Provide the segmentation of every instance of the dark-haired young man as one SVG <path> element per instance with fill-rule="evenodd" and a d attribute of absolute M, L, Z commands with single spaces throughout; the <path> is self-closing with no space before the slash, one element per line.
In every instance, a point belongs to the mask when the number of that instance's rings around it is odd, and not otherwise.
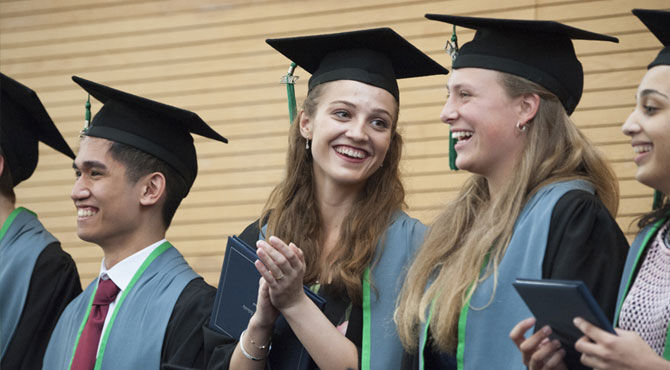
<path fill-rule="evenodd" d="M 73 76 L 74 81 L 104 104 L 91 123 L 82 133 L 80 148 L 73 165 L 77 177 L 71 194 L 77 211 L 77 231 L 80 238 L 99 245 L 104 253 L 99 276 L 65 310 L 51 338 L 44 360 L 44 368 L 55 369 L 140 369 L 157 369 L 163 366 L 201 368 L 205 365 L 202 327 L 209 318 L 215 290 L 191 269 L 178 251 L 165 240 L 166 231 L 179 204 L 189 191 L 197 173 L 197 159 L 191 133 L 226 142 L 225 138 L 214 131 L 194 113 L 136 96 Z"/>
<path fill-rule="evenodd" d="M 70 255 L 63 251 L 58 240 L 48 232 L 33 213 L 25 208 L 16 206 L 15 186 L 32 176 L 38 161 L 38 140 L 71 158 L 74 154 L 59 132 L 34 91 L 0 72 L 0 312 L 0 369 L 34 369 L 40 367 L 50 334 L 55 326 L 60 315 L 70 301 L 82 291 L 76 266 Z"/>

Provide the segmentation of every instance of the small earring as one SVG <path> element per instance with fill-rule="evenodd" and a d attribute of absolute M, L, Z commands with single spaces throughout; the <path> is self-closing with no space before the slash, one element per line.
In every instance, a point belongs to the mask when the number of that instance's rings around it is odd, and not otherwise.
<path fill-rule="evenodd" d="M 520 121 L 518 121 L 516 125 L 516 129 L 520 132 L 522 133 L 526 132 L 528 128 L 527 124 L 522 126 Z"/>
<path fill-rule="evenodd" d="M 305 149 L 308 150 L 310 149 L 310 139 L 306 139 Z"/>

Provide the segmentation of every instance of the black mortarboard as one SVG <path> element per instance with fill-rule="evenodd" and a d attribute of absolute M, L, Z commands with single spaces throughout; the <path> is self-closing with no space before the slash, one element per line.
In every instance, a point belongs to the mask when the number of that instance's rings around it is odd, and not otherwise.
<path fill-rule="evenodd" d="M 477 30 L 473 40 L 463 45 L 453 63 L 453 69 L 469 67 L 491 69 L 516 75 L 537 83 L 553 93 L 558 97 L 569 115 L 573 112 L 582 95 L 583 85 L 583 69 L 575 54 L 571 39 L 596 40 L 618 42 L 617 38 L 572 27 L 553 21 L 523 20 L 484 18 L 430 14 L 426 14 L 426 18 Z"/>
<path fill-rule="evenodd" d="M 648 69 L 658 65 L 670 65 L 670 11 L 639 9 L 633 9 L 632 11 L 658 39 L 662 43 L 664 47 L 653 61 L 648 65 Z"/>
<path fill-rule="evenodd" d="M 227 139 L 216 132 L 201 119 L 196 113 L 137 96 L 75 76 L 73 80 L 94 97 L 103 103 L 103 107 L 97 113 L 90 124 L 82 133 L 89 136 L 102 138 L 128 145 L 164 161 L 176 170 L 184 179 L 189 188 L 193 183 L 197 174 L 197 157 L 191 133 L 227 143 Z"/>
<path fill-rule="evenodd" d="M 56 150 L 74 159 L 74 154 L 56 127 L 37 95 L 34 91 L 0 72 L 0 146 L 4 152 L 4 156 L 12 177 L 14 186 L 31 176 L 37 166 L 38 158 L 38 141 L 41 141 Z"/>
<path fill-rule="evenodd" d="M 449 73 L 446 69 L 418 49 L 390 28 L 379 28 L 338 33 L 275 39 L 266 39 L 267 43 L 308 72 L 312 74 L 308 84 L 309 90 L 322 83 L 339 80 L 354 80 L 375 86 L 388 91 L 399 101 L 399 93 L 397 79 Z"/>

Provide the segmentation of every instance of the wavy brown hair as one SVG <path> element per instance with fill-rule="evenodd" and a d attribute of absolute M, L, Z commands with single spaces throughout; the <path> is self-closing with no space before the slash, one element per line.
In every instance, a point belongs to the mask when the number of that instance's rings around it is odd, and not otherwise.
<path fill-rule="evenodd" d="M 381 167 L 376 170 L 367 181 L 342 224 L 337 245 L 326 258 L 322 257 L 324 237 L 321 217 L 317 199 L 313 171 L 313 159 L 309 150 L 305 150 L 305 140 L 300 133 L 299 114 L 289 129 L 289 143 L 284 178 L 272 191 L 266 203 L 260 220 L 267 220 L 267 233 L 296 244 L 304 253 L 306 263 L 305 284 L 311 284 L 317 281 L 327 281 L 338 292 L 345 292 L 354 304 L 360 304 L 362 297 L 362 277 L 366 268 L 372 264 L 375 256 L 377 244 L 383 236 L 391 221 L 393 214 L 404 207 L 405 192 L 400 177 L 399 165 L 402 149 L 402 136 L 397 132 L 398 106 L 396 102 L 395 120 L 392 124 L 390 145 Z M 301 113 L 314 118 L 321 97 L 330 84 L 325 83 L 316 86 L 308 94 Z"/>
<path fill-rule="evenodd" d="M 670 215 L 670 200 L 667 195 L 661 193 L 661 202 L 660 207 L 649 212 L 644 214 L 637 219 L 637 227 L 641 230 L 647 226 L 652 224 L 660 220 L 667 219 Z"/>
<path fill-rule="evenodd" d="M 483 176 L 474 175 L 468 179 L 456 197 L 437 218 L 429 230 L 424 243 L 410 269 L 398 302 L 395 318 L 403 345 L 410 351 L 416 351 L 419 323 L 425 322 L 427 307 L 435 300 L 434 310 L 430 325 L 435 345 L 443 352 L 453 352 L 457 344 L 457 325 L 461 309 L 471 296 L 477 285 L 492 274 L 497 278 L 497 270 L 512 235 L 516 219 L 530 197 L 542 187 L 554 182 L 575 179 L 584 179 L 595 187 L 596 193 L 612 215 L 616 215 L 618 204 L 618 182 L 609 164 L 572 122 L 556 96 L 537 84 L 510 74 L 500 73 L 499 81 L 509 97 L 514 98 L 529 94 L 537 94 L 540 98 L 538 112 L 530 122 L 524 151 L 499 199 L 491 201 L 487 181 Z M 486 254 L 490 254 L 490 262 L 484 273 L 480 274 Z M 433 283 L 427 288 L 429 280 Z"/>

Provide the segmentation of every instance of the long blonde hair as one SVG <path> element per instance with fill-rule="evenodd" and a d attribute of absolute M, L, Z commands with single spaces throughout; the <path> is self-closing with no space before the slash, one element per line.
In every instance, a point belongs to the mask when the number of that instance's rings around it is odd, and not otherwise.
<path fill-rule="evenodd" d="M 410 269 L 399 299 L 395 318 L 403 345 L 410 351 L 416 351 L 419 322 L 425 322 L 427 307 L 435 300 L 434 310 L 430 325 L 435 345 L 443 352 L 454 352 L 457 342 L 457 327 L 460 311 L 480 282 L 492 274 L 497 282 L 497 269 L 511 238 L 516 219 L 527 201 L 537 190 L 550 183 L 572 179 L 584 179 L 594 185 L 597 195 L 612 215 L 616 215 L 618 204 L 618 184 L 614 173 L 604 158 L 570 120 L 557 97 L 539 85 L 517 76 L 500 72 L 499 81 L 509 97 L 514 98 L 529 94 L 537 94 L 540 98 L 538 112 L 530 122 L 526 146 L 509 182 L 501 192 L 502 196 L 493 203 L 490 198 L 487 181 L 483 176 L 474 175 L 468 179 L 455 199 L 447 204 L 446 208 L 435 221 L 428 232 L 424 243 Z M 480 274 L 488 253 L 489 263 L 484 274 Z M 429 280 L 434 282 L 426 289 Z"/>
<path fill-rule="evenodd" d="M 299 114 L 289 131 L 289 145 L 284 179 L 275 187 L 265 205 L 261 222 L 267 218 L 268 235 L 275 235 L 286 241 L 292 241 L 304 252 L 306 263 L 306 273 L 304 279 L 305 284 L 329 280 L 331 286 L 340 291 L 345 291 L 353 303 L 360 304 L 362 297 L 362 277 L 365 270 L 373 261 L 377 244 L 387 228 L 394 213 L 404 207 L 405 191 L 400 178 L 399 165 L 402 149 L 402 137 L 397 131 L 398 107 L 396 102 L 395 120 L 392 124 L 390 145 L 381 167 L 368 178 L 365 185 L 341 226 L 337 245 L 326 259 L 322 258 L 323 228 L 317 201 L 313 176 L 313 160 L 309 150 L 305 150 L 305 139 L 301 136 L 299 128 Z M 324 83 L 313 88 L 309 93 L 303 105 L 303 114 L 313 118 L 324 90 L 330 83 Z M 328 264 L 319 264 L 327 259 Z"/>

